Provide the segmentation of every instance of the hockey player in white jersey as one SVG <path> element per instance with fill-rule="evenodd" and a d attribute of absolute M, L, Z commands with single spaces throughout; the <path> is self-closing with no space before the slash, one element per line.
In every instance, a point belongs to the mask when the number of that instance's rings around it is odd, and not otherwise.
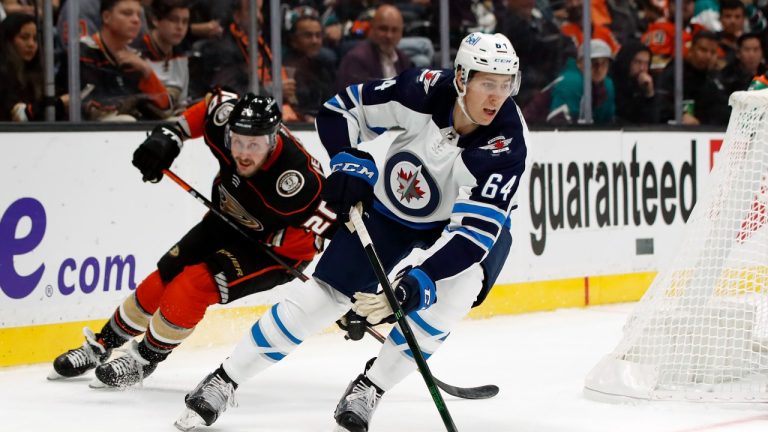
<path fill-rule="evenodd" d="M 485 298 L 507 257 L 511 243 L 509 220 L 517 188 L 525 167 L 527 126 L 513 98 L 520 86 L 519 61 L 509 40 L 501 34 L 472 33 L 463 39 L 452 70 L 409 70 L 393 78 L 352 85 L 325 103 L 315 122 L 321 141 L 331 157 L 331 172 L 322 195 L 343 222 L 348 220 L 350 208 L 361 201 L 364 205 L 364 221 L 383 265 L 388 272 L 407 263 L 403 261 L 415 248 L 426 249 L 400 271 L 393 286 L 426 359 L 433 354 L 460 320 Z M 232 401 L 238 385 L 285 357 L 306 338 L 326 328 L 351 308 L 373 325 L 393 314 L 384 295 L 377 292 L 377 280 L 356 234 L 340 228 L 318 263 L 312 279 L 298 293 L 277 304 L 256 323 L 219 368 L 210 374 L 185 398 L 187 408 L 175 424 L 184 431 L 203 423 L 210 426 Z M 417 368 L 399 326 L 394 326 L 377 357 L 368 362 L 363 373 L 351 382 L 333 414 L 340 431 L 367 431 L 380 397 Z M 389 147 L 369 154 L 357 146 L 395 128 L 398 133 Z"/>

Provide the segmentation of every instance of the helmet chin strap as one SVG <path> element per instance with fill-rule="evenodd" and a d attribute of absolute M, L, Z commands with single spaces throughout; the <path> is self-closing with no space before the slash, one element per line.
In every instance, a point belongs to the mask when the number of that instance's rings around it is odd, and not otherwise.
<path fill-rule="evenodd" d="M 467 89 L 467 83 L 463 81 L 463 90 L 459 90 L 458 86 L 454 80 L 454 87 L 456 88 L 458 95 L 457 101 L 462 112 L 470 121 L 472 123 L 476 125 L 480 125 L 480 123 L 476 122 L 469 114 L 466 109 L 464 102 L 465 97 Z"/>

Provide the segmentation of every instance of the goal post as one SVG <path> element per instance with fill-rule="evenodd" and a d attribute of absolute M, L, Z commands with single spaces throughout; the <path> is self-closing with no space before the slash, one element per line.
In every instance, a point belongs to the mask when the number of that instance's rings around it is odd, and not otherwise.
<path fill-rule="evenodd" d="M 637 399 L 742 402 L 768 402 L 768 90 L 735 93 L 730 98 L 732 112 L 724 141 L 708 180 L 710 187 L 695 207 L 686 225 L 679 251 L 660 271 L 648 290 L 633 310 L 624 327 L 623 338 L 613 352 L 604 357 L 585 378 L 585 396 L 603 400 L 630 398 Z"/>

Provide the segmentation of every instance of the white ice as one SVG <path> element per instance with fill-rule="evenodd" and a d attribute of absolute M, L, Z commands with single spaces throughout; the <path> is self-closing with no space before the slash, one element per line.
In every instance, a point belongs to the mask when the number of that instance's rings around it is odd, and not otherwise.
<path fill-rule="evenodd" d="M 502 387 L 499 396 L 489 400 L 461 400 L 446 396 L 447 405 L 459 431 L 494 432 L 616 432 L 740 432 L 768 430 L 768 407 L 659 402 L 617 406 L 587 399 L 582 395 L 583 377 L 601 357 L 615 347 L 631 304 L 511 316 L 461 323 L 430 362 L 433 374 L 450 385 L 469 386 L 493 383 Z M 70 431 L 75 432 L 174 431 L 173 422 L 182 411 L 184 394 L 224 359 L 232 347 L 178 349 L 141 387 L 122 391 L 91 390 L 87 385 L 91 377 L 55 382 L 45 381 L 50 365 L 40 365 L 0 369 L 0 431 Z M 200 427 L 202 431 L 257 431 L 312 432 L 333 430 L 332 411 L 349 381 L 360 372 L 366 360 L 378 351 L 378 343 L 368 337 L 362 342 L 344 341 L 338 332 L 311 337 L 285 360 L 241 386 L 236 393 L 239 406 L 228 411 L 210 428 Z M 372 424 L 371 431 L 446 431 L 420 376 L 416 372 L 383 398 Z"/>

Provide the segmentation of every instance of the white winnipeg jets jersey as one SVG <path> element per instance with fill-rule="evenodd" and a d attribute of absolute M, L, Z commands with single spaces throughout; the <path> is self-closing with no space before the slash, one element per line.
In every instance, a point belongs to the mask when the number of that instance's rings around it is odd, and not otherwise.
<path fill-rule="evenodd" d="M 493 246 L 501 230 L 508 229 L 509 214 L 514 207 L 514 198 L 525 167 L 527 127 L 519 109 L 511 98 L 507 99 L 491 123 L 463 136 L 458 135 L 453 126 L 453 110 L 457 95 L 453 84 L 454 72 L 450 70 L 410 69 L 391 79 L 378 80 L 350 86 L 326 102 L 318 116 L 317 127 L 321 140 L 331 156 L 348 147 L 374 139 L 387 130 L 398 131 L 384 158 L 378 157 L 375 163 L 380 174 L 374 188 L 375 196 L 374 209 L 404 224 L 415 228 L 445 226 L 442 236 L 428 252 L 429 256 L 420 266 L 435 280 L 454 276 L 483 258 Z"/>

